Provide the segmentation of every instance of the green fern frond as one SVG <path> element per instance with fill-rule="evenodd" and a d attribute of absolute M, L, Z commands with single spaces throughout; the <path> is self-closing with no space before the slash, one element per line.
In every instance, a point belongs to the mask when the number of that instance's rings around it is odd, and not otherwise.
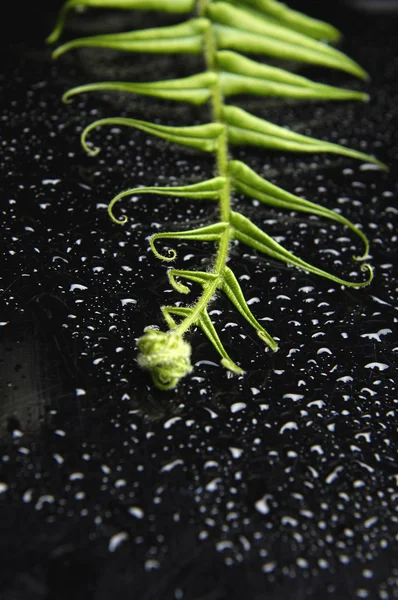
<path fill-rule="evenodd" d="M 228 96 L 245 93 L 263 96 L 275 96 L 285 98 L 304 99 L 339 100 L 361 100 L 366 102 L 369 98 L 367 94 L 360 92 L 326 85 L 314 82 L 306 78 L 277 67 L 259 63 L 235 52 L 225 50 L 217 52 L 216 57 L 223 95 Z"/>
<path fill-rule="evenodd" d="M 66 52 L 74 49 L 86 47 L 102 48 L 120 51 L 131 52 L 164 53 L 181 53 L 200 54 L 202 50 L 203 33 L 211 26 L 207 19 L 200 18 L 190 20 L 184 23 L 172 26 L 154 28 L 115 34 L 110 34 L 94 36 L 73 40 L 57 48 L 53 53 L 53 58 L 57 58 Z"/>
<path fill-rule="evenodd" d="M 297 133 L 282 127 L 280 127 L 248 113 L 244 110 L 240 108 L 232 106 L 224 106 L 222 110 L 223 119 L 228 124 L 228 137 L 231 144 L 238 145 L 253 145 L 275 150 L 310 153 L 319 153 L 328 152 L 343 155 L 352 158 L 376 164 L 383 168 L 387 168 L 383 164 L 375 158 L 359 151 L 306 136 Z"/>
<path fill-rule="evenodd" d="M 220 123 L 209 123 L 200 125 L 181 127 L 165 126 L 145 121 L 126 118 L 117 117 L 98 120 L 86 127 L 82 134 L 81 139 L 82 145 L 85 150 L 93 156 L 99 153 L 100 149 L 96 147 L 92 148 L 87 143 L 87 136 L 92 130 L 105 125 L 111 126 L 118 125 L 135 128 L 163 139 L 172 142 L 207 152 L 215 152 L 217 148 L 217 141 L 220 136 L 225 130 L 225 126 Z"/>
<path fill-rule="evenodd" d="M 198 105 L 205 103 L 210 99 L 213 86 L 217 83 L 218 79 L 216 74 L 212 72 L 206 72 L 184 78 L 146 83 L 120 82 L 101 82 L 79 86 L 71 89 L 66 92 L 63 97 L 64 102 L 69 102 L 73 96 L 84 93 L 95 91 L 113 91 L 154 97 L 164 99 L 178 101 L 183 101 Z"/>
<path fill-rule="evenodd" d="M 312 265 L 302 260 L 287 250 L 270 236 L 244 216 L 238 213 L 232 212 L 230 221 L 233 228 L 233 234 L 234 238 L 242 242 L 250 247 L 271 257 L 286 263 L 331 280 L 338 284 L 350 287 L 365 287 L 373 280 L 373 271 L 369 264 L 365 263 L 361 265 L 361 271 L 368 272 L 368 278 L 363 282 L 354 282 L 342 279 L 334 275 Z"/>
<path fill-rule="evenodd" d="M 311 37 L 331 42 L 338 42 L 341 38 L 340 32 L 333 26 L 320 20 L 310 17 L 292 9 L 283 3 L 276 0 L 245 0 L 241 3 L 237 2 L 231 0 L 231 3 L 239 5 L 248 5 L 263 13 L 263 15 L 294 30 L 305 34 Z"/>
<path fill-rule="evenodd" d="M 127 217 L 124 215 L 122 219 L 118 219 L 114 216 L 113 211 L 115 204 L 127 196 L 131 196 L 135 194 L 148 194 L 161 195 L 199 200 L 207 199 L 214 200 L 218 200 L 222 190 L 226 183 L 226 178 L 219 176 L 212 179 L 186 186 L 160 187 L 148 187 L 134 188 L 123 192 L 117 195 L 111 202 L 108 207 L 108 214 L 115 223 L 122 224 L 127 223 Z"/>
<path fill-rule="evenodd" d="M 369 250 L 369 241 L 363 232 L 350 221 L 343 216 L 318 204 L 306 200 L 294 195 L 271 183 L 262 178 L 246 165 L 240 161 L 229 161 L 228 169 L 231 179 L 231 184 L 236 190 L 265 204 L 278 208 L 282 208 L 295 211 L 305 212 L 339 222 L 341 224 L 348 227 L 360 238 L 364 245 L 364 251 L 361 257 L 352 257 L 356 260 L 363 260 L 367 257 Z"/>
<path fill-rule="evenodd" d="M 124 10 L 148 10 L 163 11 L 173 13 L 183 13 L 190 12 L 194 6 L 194 0 L 174 0 L 171 2 L 168 0 L 68 0 L 64 5 L 60 13 L 53 31 L 47 38 L 48 43 L 55 43 L 59 38 L 62 32 L 67 15 L 71 9 L 77 7 L 117 9 Z"/>
<path fill-rule="evenodd" d="M 114 217 L 115 205 L 131 196 L 144 194 L 213 201 L 219 204 L 219 221 L 181 231 L 164 231 L 154 234 L 149 240 L 150 247 L 157 258 L 167 262 L 175 261 L 178 253 L 172 247 L 161 253 L 157 247 L 159 241 L 190 240 L 215 243 L 216 253 L 210 271 L 169 268 L 168 278 L 173 290 L 184 295 L 192 294 L 191 285 L 200 286 L 201 292 L 192 306 L 165 306 L 161 309 L 169 331 L 147 328 L 138 342 L 138 365 L 150 371 L 156 387 L 165 390 L 175 387 L 181 378 L 191 373 L 191 347 L 184 337 L 193 326 L 201 329 L 221 358 L 221 364 L 232 373 L 244 372 L 229 356 L 208 313 L 208 306 L 218 291 L 222 292 L 267 346 L 275 352 L 278 348 L 276 341 L 261 325 L 249 307 L 239 283 L 231 267 L 227 265 L 230 243 L 234 240 L 274 259 L 345 286 L 361 288 L 369 284 L 374 276 L 370 264 L 363 263 L 359 269 L 365 274 L 365 280 L 346 280 L 309 263 L 289 251 L 247 217 L 233 209 L 235 192 L 273 207 L 312 214 L 349 228 L 364 246 L 362 254 L 353 259 L 363 261 L 369 254 L 369 241 L 361 229 L 339 213 L 297 196 L 267 181 L 242 162 L 229 157 L 233 145 L 255 146 L 281 152 L 330 153 L 386 167 L 372 156 L 351 148 L 306 136 L 269 122 L 225 102 L 225 98 L 240 94 L 286 98 L 297 100 L 368 101 L 366 93 L 318 83 L 279 67 L 248 58 L 246 54 L 262 55 L 280 61 L 287 60 L 340 70 L 365 80 L 367 74 L 357 63 L 328 43 L 340 40 L 340 34 L 333 26 L 302 14 L 275 0 L 89 0 L 69 0 L 62 9 L 49 42 L 57 40 L 63 29 L 68 12 L 76 6 L 125 10 L 150 10 L 189 14 L 187 20 L 175 25 L 86 37 L 67 42 L 54 50 L 53 57 L 57 58 L 67 51 L 83 48 L 98 48 L 126 52 L 202 54 L 206 65 L 205 71 L 182 78 L 150 82 L 108 81 L 91 83 L 73 88 L 64 94 L 63 99 L 67 103 L 76 95 L 94 92 L 111 92 L 135 94 L 199 105 L 210 102 L 213 118 L 212 122 L 182 127 L 173 127 L 127 117 L 107 117 L 90 124 L 82 132 L 81 141 L 84 149 L 93 156 L 100 150 L 88 143 L 88 136 L 99 127 L 116 125 L 136 129 L 170 142 L 214 154 L 217 169 L 213 178 L 189 185 L 136 187 L 119 193 L 109 204 L 108 214 L 116 224 L 125 224 L 128 216 Z"/>

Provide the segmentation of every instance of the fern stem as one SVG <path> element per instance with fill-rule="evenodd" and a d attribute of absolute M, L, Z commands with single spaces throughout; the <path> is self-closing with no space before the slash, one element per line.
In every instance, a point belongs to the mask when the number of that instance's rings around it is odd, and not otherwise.
<path fill-rule="evenodd" d="M 231 214 L 230 183 L 228 171 L 228 145 L 227 128 L 222 116 L 223 102 L 223 97 L 216 59 L 217 46 L 211 25 L 204 33 L 204 54 L 207 70 L 215 72 L 217 77 L 212 89 L 211 100 L 211 107 L 213 122 L 224 125 L 224 131 L 219 135 L 218 140 L 216 154 L 217 176 L 225 177 L 225 183 L 220 193 L 220 221 L 229 223 Z M 217 290 L 222 286 L 231 236 L 231 228 L 227 227 L 220 237 L 213 273 L 217 276 L 214 280 L 204 285 L 203 291 L 192 311 L 174 330 L 178 334 L 183 334 L 195 323 L 211 301 Z M 205 17 L 209 0 L 198 0 L 197 8 L 199 17 Z"/>
<path fill-rule="evenodd" d="M 204 284 L 203 288 L 203 292 L 200 297 L 189 316 L 188 316 L 176 327 L 174 331 L 182 336 L 191 326 L 197 322 L 200 316 L 205 310 L 215 294 L 217 289 L 221 287 L 224 280 L 224 275 L 230 239 L 230 227 L 227 227 L 221 235 L 215 265 L 212 273 L 217 276 L 210 282 Z"/>
<path fill-rule="evenodd" d="M 214 295 L 216 291 L 219 286 L 219 278 L 216 278 L 213 282 L 204 285 L 204 290 L 202 294 L 193 309 L 191 313 L 173 330 L 178 334 L 182 335 L 194 325 L 198 320 L 202 312 L 204 311 Z"/>

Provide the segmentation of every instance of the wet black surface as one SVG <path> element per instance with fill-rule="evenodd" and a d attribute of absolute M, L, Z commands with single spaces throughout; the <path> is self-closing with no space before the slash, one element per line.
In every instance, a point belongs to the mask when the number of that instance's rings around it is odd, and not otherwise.
<path fill-rule="evenodd" d="M 369 71 L 373 79 L 365 86 L 342 74 L 307 68 L 307 75 L 338 85 L 365 88 L 372 96 L 371 104 L 275 104 L 245 97 L 236 102 L 252 112 L 305 133 L 372 152 L 392 167 L 388 174 L 337 156 L 304 157 L 237 149 L 233 154 L 282 187 L 332 208 L 338 207 L 370 236 L 375 278 L 369 289 L 349 290 L 236 248 L 230 260 L 256 316 L 280 342 L 280 352 L 271 356 L 222 296 L 210 308 L 228 352 L 248 371 L 244 377 L 229 378 L 201 333 L 192 333 L 194 371 L 174 392 L 158 393 L 135 363 L 135 341 L 147 324 L 161 324 L 160 305 L 185 300 L 169 289 L 165 268 L 149 251 L 146 237 L 159 229 L 209 222 L 215 214 L 211 205 L 151 197 L 121 206 L 130 219 L 124 228 L 111 223 L 106 213 L 107 202 L 120 190 L 137 185 L 190 183 L 212 175 L 212 159 L 132 132 L 103 130 L 92 135 L 103 151 L 97 158 L 86 157 L 79 146 L 78 133 L 93 119 L 122 113 L 174 124 L 206 121 L 206 110 L 138 98 L 93 95 L 64 106 L 59 100 L 64 91 L 75 84 L 113 76 L 142 80 L 187 74 L 200 68 L 197 59 L 138 57 L 80 51 L 53 63 L 42 41 L 52 24 L 55 11 L 28 12 L 31 28 L 17 32 L 15 18 L 10 23 L 7 57 L 1 82 L 1 202 L 3 211 L 1 324 L 0 467 L 0 597 L 5 600 L 80 599 L 187 599 L 398 598 L 397 318 L 397 206 L 396 199 L 398 67 L 395 17 L 362 16 L 339 5 L 323 7 L 323 14 L 346 32 L 345 50 Z M 238 197 L 238 208 L 299 255 L 348 278 L 359 270 L 351 255 L 358 250 L 346 229 L 300 215 L 277 213 Z M 187 268 L 209 263 L 211 246 L 179 243 L 179 265 Z M 89 27 L 121 29 L 120 19 L 95 13 Z M 79 34 L 87 32 L 88 18 L 78 17 L 69 22 Z M 321 14 L 319 3 L 313 4 L 313 14 Z"/>

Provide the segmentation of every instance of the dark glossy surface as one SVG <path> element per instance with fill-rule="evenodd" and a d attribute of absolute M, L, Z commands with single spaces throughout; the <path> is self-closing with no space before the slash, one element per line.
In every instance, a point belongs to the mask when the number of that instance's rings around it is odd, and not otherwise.
<path fill-rule="evenodd" d="M 373 79 L 365 86 L 342 74 L 306 69 L 308 75 L 335 84 L 367 89 L 372 97 L 371 104 L 290 104 L 286 107 L 256 99 L 238 99 L 248 110 L 307 134 L 342 143 L 374 153 L 392 167 L 389 175 L 343 158 L 327 156 L 302 157 L 238 149 L 233 153 L 271 181 L 331 208 L 339 207 L 347 217 L 362 225 L 371 241 L 375 280 L 366 290 L 349 290 L 234 247 L 230 260 L 256 315 L 280 341 L 280 352 L 271 356 L 222 296 L 210 307 L 229 353 L 248 371 L 244 377 L 229 378 L 201 333 L 191 334 L 196 369 L 174 392 L 158 393 L 135 363 L 135 340 L 147 324 L 161 324 L 159 306 L 184 299 L 169 290 L 165 267 L 150 254 L 146 237 L 154 231 L 212 219 L 212 205 L 153 197 L 121 205 L 130 221 L 122 228 L 109 221 L 105 205 L 117 191 L 139 185 L 195 182 L 212 174 L 212 159 L 130 132 L 104 129 L 93 136 L 103 149 L 98 158 L 85 157 L 77 137 L 83 126 L 104 115 L 124 114 L 176 124 L 205 121 L 206 110 L 142 99 L 92 95 L 67 106 L 60 103 L 62 92 L 75 84 L 113 76 L 142 80 L 187 74 L 199 67 L 195 59 L 121 57 L 108 53 L 76 52 L 52 65 L 42 40 L 54 16 L 29 12 L 33 26 L 26 33 L 11 29 L 1 87 L 2 118 L 1 204 L 4 211 L 2 245 L 0 445 L 0 596 L 2 600 L 83 599 L 185 599 L 398 598 L 397 327 L 397 222 L 396 185 L 398 72 L 396 35 L 397 19 L 348 13 L 340 3 L 338 10 L 325 6 L 323 14 L 346 32 L 345 50 L 367 69 Z M 305 216 L 269 211 L 239 197 L 239 208 L 301 256 L 348 278 L 359 269 L 350 257 L 358 251 L 346 230 Z M 192 267 L 209 261 L 211 246 L 179 244 L 179 266 Z M 121 29 L 121 21 L 95 13 L 89 27 Z M 79 17 L 70 22 L 79 34 L 88 32 L 88 18 Z M 322 14 L 318 2 L 312 13 Z"/>

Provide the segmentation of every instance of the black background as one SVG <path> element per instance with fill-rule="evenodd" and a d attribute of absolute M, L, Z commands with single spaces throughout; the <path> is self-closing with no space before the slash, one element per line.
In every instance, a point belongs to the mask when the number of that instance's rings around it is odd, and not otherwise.
<path fill-rule="evenodd" d="M 175 124 L 206 121 L 207 110 L 141 98 L 91 94 L 64 106 L 60 101 L 63 91 L 78 83 L 111 78 L 141 80 L 183 76 L 201 68 L 197 58 L 138 56 L 122 57 L 110 52 L 75 51 L 53 64 L 43 40 L 53 24 L 59 3 L 16 5 L 3 23 L 3 72 L 1 80 L 1 203 L 3 214 L 2 255 L 0 425 L 0 596 L 2 600 L 117 599 L 354 598 L 398 598 L 397 536 L 398 530 L 397 385 L 397 229 L 396 184 L 398 76 L 396 14 L 366 14 L 337 3 L 303 2 L 293 4 L 338 25 L 346 35 L 342 47 L 372 75 L 366 85 L 340 73 L 308 68 L 302 72 L 321 81 L 369 91 L 370 104 L 334 103 L 282 104 L 253 98 L 237 98 L 235 103 L 258 115 L 301 132 L 372 152 L 391 167 L 389 175 L 341 157 L 288 155 L 236 149 L 233 154 L 280 186 L 342 212 L 361 226 L 370 238 L 375 278 L 369 289 L 349 290 L 236 247 L 230 260 L 256 316 L 280 342 L 280 351 L 272 356 L 221 295 L 213 302 L 212 316 L 228 351 L 246 370 L 246 376 L 229 378 L 206 339 L 197 331 L 191 337 L 195 370 L 173 392 L 159 393 L 135 364 L 135 341 L 147 324 L 161 324 L 159 306 L 185 299 L 170 291 L 165 268 L 148 250 L 147 236 L 164 227 L 172 229 L 213 219 L 212 205 L 155 197 L 122 204 L 130 222 L 121 228 L 109 221 L 105 206 L 116 192 L 137 185 L 190 183 L 212 175 L 212 159 L 130 131 L 102 130 L 92 135 L 103 151 L 97 158 L 87 157 L 79 146 L 79 132 L 93 119 L 120 114 Z M 361 277 L 352 258 L 356 243 L 343 228 L 298 214 L 278 213 L 237 196 L 237 207 L 302 257 L 345 277 Z M 64 37 L 173 21 L 148 14 L 131 16 L 92 11 L 86 16 L 71 16 Z M 209 264 L 211 246 L 180 243 L 178 265 L 186 268 Z"/>

